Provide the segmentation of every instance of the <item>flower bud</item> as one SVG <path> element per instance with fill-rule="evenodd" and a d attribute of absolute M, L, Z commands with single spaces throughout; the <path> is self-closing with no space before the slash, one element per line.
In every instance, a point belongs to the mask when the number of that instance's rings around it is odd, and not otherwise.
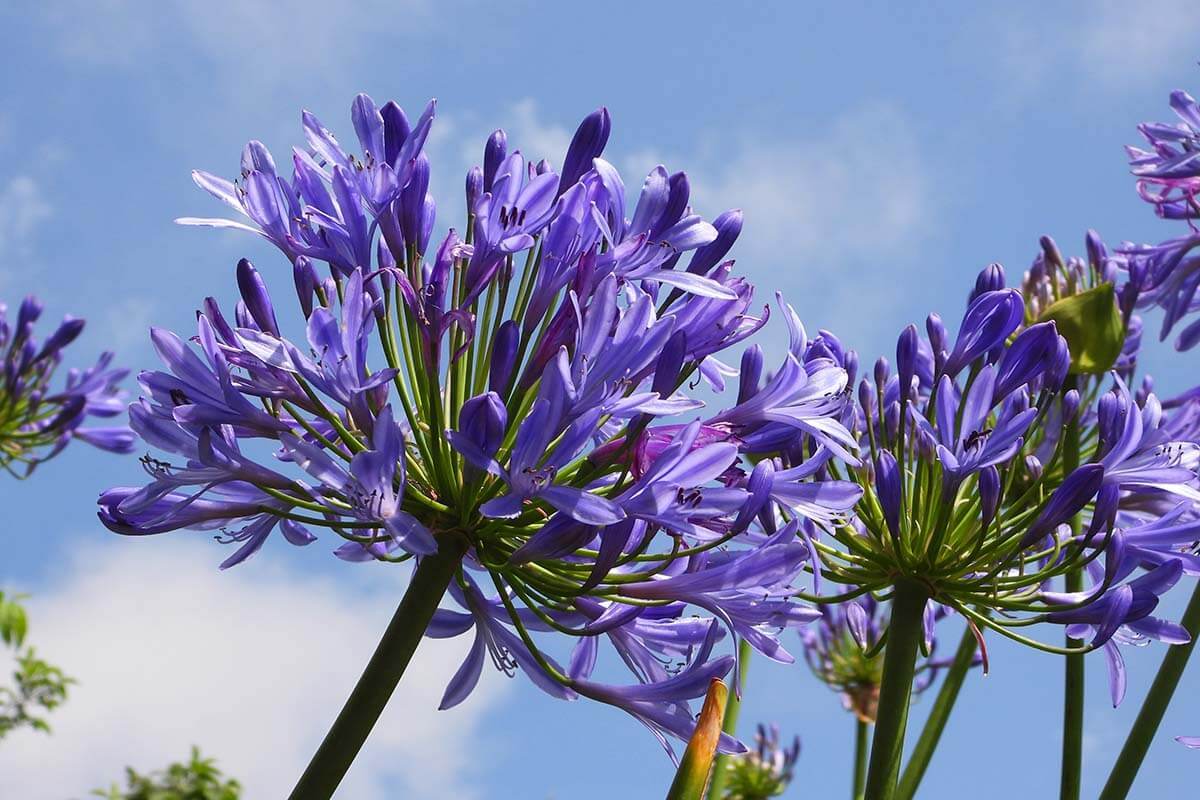
<path fill-rule="evenodd" d="M 930 313 L 926 320 L 926 329 L 928 338 L 932 349 L 935 354 L 946 351 L 947 346 L 947 332 L 943 321 L 939 315 L 935 313 Z"/>
<path fill-rule="evenodd" d="M 479 197 L 483 191 L 483 176 L 482 169 L 477 166 L 473 166 L 467 173 L 465 181 L 465 188 L 466 206 L 469 211 L 473 212 Z"/>
<path fill-rule="evenodd" d="M 899 390 L 901 399 L 907 401 L 915 372 L 919 335 L 915 325 L 910 324 L 904 328 L 898 340 L 896 352 L 899 381 Z"/>
<path fill-rule="evenodd" d="M 247 259 L 241 259 L 237 265 L 237 281 L 240 293 L 250 316 L 259 330 L 277 337 L 280 335 L 273 309 L 265 284 L 257 271 Z"/>
<path fill-rule="evenodd" d="M 741 232 L 743 223 L 743 214 L 740 208 L 726 211 L 713 220 L 712 225 L 717 231 L 716 239 L 696 249 L 693 254 L 687 268 L 688 273 L 707 275 L 725 256 L 733 246 Z"/>
<path fill-rule="evenodd" d="M 578 127 L 567 150 L 564 160 L 559 186 L 560 195 L 576 183 L 587 172 L 592 168 L 593 160 L 601 155 L 607 143 L 611 128 L 611 119 L 607 108 L 601 107 L 587 116 Z"/>
<path fill-rule="evenodd" d="M 889 365 L 887 359 L 881 356 L 876 361 L 874 367 L 873 375 L 876 386 L 881 390 L 886 386 L 890 373 Z"/>
<path fill-rule="evenodd" d="M 978 483 L 981 507 L 981 528 L 986 530 L 994 519 L 999 505 L 1001 486 L 999 473 L 995 465 L 990 465 L 979 472 Z"/>
<path fill-rule="evenodd" d="M 881 449 L 875 461 L 875 483 L 876 493 L 882 509 L 886 525 L 893 536 L 899 536 L 902 495 L 901 481 L 897 462 L 889 451 Z"/>
<path fill-rule="evenodd" d="M 670 397 L 677 387 L 679 377 L 687 351 L 686 336 L 685 331 L 680 330 L 673 333 L 664 346 L 656 363 L 651 389 L 664 399 Z"/>
<path fill-rule="evenodd" d="M 1044 470 L 1041 460 L 1034 455 L 1030 454 L 1025 457 L 1024 461 L 1025 467 L 1032 480 L 1038 480 L 1042 477 Z"/>
<path fill-rule="evenodd" d="M 504 437 L 507 425 L 507 409 L 497 393 L 490 391 L 465 401 L 460 411 L 458 430 L 472 441 L 485 456 L 492 457 L 497 451 Z"/>
<path fill-rule="evenodd" d="M 1024 549 L 1040 541 L 1080 511 L 1100 490 L 1104 476 L 1104 466 L 1097 463 L 1090 463 L 1075 469 L 1052 494 L 1035 520 L 1021 540 L 1020 548 Z"/>
<path fill-rule="evenodd" d="M 1003 398 L 1020 386 L 1027 384 L 1041 373 L 1050 371 L 1056 364 L 1055 360 L 1060 339 L 1054 322 L 1046 322 L 1030 326 L 1020 333 L 1004 353 L 998 369 L 994 393 L 995 400 Z"/>
<path fill-rule="evenodd" d="M 293 277 L 296 290 L 305 318 L 310 317 L 313 310 L 313 299 L 320 280 L 310 260 L 306 257 L 300 255 L 293 264 Z"/>
<path fill-rule="evenodd" d="M 512 373 L 515 365 L 519 340 L 519 326 L 514 320 L 506 320 L 497 331 L 493 347 L 490 367 L 489 386 L 492 392 L 504 393 L 512 377 Z"/>
<path fill-rule="evenodd" d="M 739 379 L 739 391 L 736 404 L 741 405 L 757 394 L 762 371 L 764 358 L 761 348 L 758 344 L 753 344 L 744 351 L 741 360 L 741 365 Z"/>
<path fill-rule="evenodd" d="M 483 192 L 491 192 L 498 167 L 505 161 L 507 153 L 507 139 L 506 134 L 501 128 L 492 133 L 485 144 L 483 170 Z"/>
<path fill-rule="evenodd" d="M 974 303 L 981 295 L 1003 289 L 1006 283 L 1004 268 L 996 262 L 981 270 L 977 277 L 974 289 L 968 299 L 968 304 Z"/>
<path fill-rule="evenodd" d="M 1077 390 L 1071 389 L 1066 392 L 1063 397 L 1061 402 L 1063 423 L 1065 425 L 1074 419 L 1080 404 L 1080 395 Z"/>
<path fill-rule="evenodd" d="M 989 351 L 1001 345 L 1024 319 L 1024 305 L 1020 294 L 1016 290 L 1006 289 L 983 293 L 973 300 L 964 317 L 953 350 L 947 360 L 945 371 L 947 375 L 954 376 L 966 366 Z"/>
<path fill-rule="evenodd" d="M 384 135 L 384 156 L 387 163 L 394 168 L 399 154 L 404 144 L 411 132 L 411 126 L 402 108 L 393 101 L 389 101 L 380 110 L 380 115 L 383 121 Z"/>
<path fill-rule="evenodd" d="M 1107 267 L 1108 260 L 1106 247 L 1098 234 L 1095 230 L 1089 229 L 1086 234 L 1085 239 L 1085 247 L 1089 265 L 1094 270 L 1099 274 L 1103 275 Z"/>
<path fill-rule="evenodd" d="M 68 315 L 51 336 L 47 338 L 35 360 L 40 360 L 44 358 L 55 356 L 61 349 L 75 340 L 84 328 L 85 321 Z"/>

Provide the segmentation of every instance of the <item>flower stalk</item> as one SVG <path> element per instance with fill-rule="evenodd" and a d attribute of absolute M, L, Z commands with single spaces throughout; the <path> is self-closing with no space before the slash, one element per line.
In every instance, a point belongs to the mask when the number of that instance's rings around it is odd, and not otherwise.
<path fill-rule="evenodd" d="M 896 796 L 898 800 L 910 800 L 914 797 L 940 739 L 968 672 L 973 663 L 978 644 L 972 631 L 968 626 L 963 634 L 951 665 L 947 673 L 924 726 L 901 777 Z"/>
<path fill-rule="evenodd" d="M 290 800 L 317 800 L 331 797 L 363 745 L 403 675 L 467 549 L 467 538 L 454 533 L 445 533 L 439 536 L 439 547 L 436 553 L 420 559 L 407 589 L 381 640 L 344 706 L 290 795 Z"/>
<path fill-rule="evenodd" d="M 860 800 L 865 790 L 869 751 L 870 753 L 870 724 L 862 719 L 856 719 L 855 749 L 852 785 L 852 800 Z"/>
<path fill-rule="evenodd" d="M 1060 787 L 1060 800 L 1079 800 L 1081 795 L 1082 741 L 1084 709 L 1085 669 L 1083 648 L 1086 643 L 1067 634 L 1066 648 L 1077 651 L 1064 656 L 1064 691 L 1062 749 Z M 1064 470 L 1069 473 L 1078 467 L 1080 458 L 1080 426 L 1077 415 L 1066 427 L 1064 433 L 1063 452 Z M 1079 568 L 1068 571 L 1065 577 L 1066 592 L 1070 593 L 1083 591 L 1083 576 Z M 1079 534 L 1079 518 L 1075 517 L 1071 522 L 1073 536 Z M 1075 378 L 1069 376 L 1066 388 L 1074 388 Z"/>
<path fill-rule="evenodd" d="M 896 584 L 884 657 L 883 677 L 880 689 L 879 707 L 871 749 L 864 798 L 868 800 L 886 800 L 893 797 L 900 756 L 902 752 L 916 661 L 923 632 L 922 619 L 928 598 L 924 589 L 916 583 L 901 581 Z"/>

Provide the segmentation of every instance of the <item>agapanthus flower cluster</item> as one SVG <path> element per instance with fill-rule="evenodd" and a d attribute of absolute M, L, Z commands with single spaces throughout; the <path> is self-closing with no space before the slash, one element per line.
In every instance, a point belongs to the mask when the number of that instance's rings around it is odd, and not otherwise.
<path fill-rule="evenodd" d="M 754 748 L 743 756 L 726 759 L 720 767 L 726 771 L 722 796 L 712 800 L 769 800 L 784 794 L 794 777 L 795 767 L 801 751 L 800 737 L 794 737 L 789 745 L 783 745 L 779 728 L 773 724 L 769 726 L 759 724 L 756 731 Z"/>
<path fill-rule="evenodd" d="M 466 179 L 467 223 L 437 238 L 426 141 L 435 112 L 432 101 L 415 123 L 393 102 L 380 107 L 361 94 L 351 108 L 360 154 L 351 153 L 310 113 L 302 115 L 306 146 L 294 150 L 287 174 L 258 141 L 247 144 L 235 180 L 197 171 L 194 181 L 240 215 L 237 220 L 185 219 L 185 223 L 246 229 L 270 241 L 287 257 L 304 326 L 291 333 L 279 300 L 279 273 L 240 261 L 235 272 L 241 299 L 232 311 L 205 299 L 191 338 L 156 328 L 151 337 L 166 369 L 139 375 L 143 396 L 129 408 L 133 430 L 165 456 L 146 456 L 147 485 L 111 489 L 100 498 L 103 524 L 123 535 L 206 529 L 236 548 L 220 566 L 231 567 L 261 550 L 275 530 L 292 545 L 310 545 L 323 532 L 347 562 L 401 562 L 458 547 L 465 555 L 447 590 L 461 610 L 441 609 L 428 628 L 429 637 L 473 636 L 470 653 L 445 690 L 443 709 L 467 698 L 487 661 L 510 675 L 518 669 L 554 698 L 589 697 L 632 713 L 660 738 L 689 736 L 695 724 L 688 703 L 734 665 L 715 648 L 728 635 L 779 661 L 791 661 L 779 634 L 819 616 L 793 599 L 795 580 L 815 556 L 806 541 L 843 521 L 862 493 L 858 483 L 830 478 L 829 463 L 858 464 L 848 391 L 857 359 L 829 333 L 810 340 L 785 304 L 792 343 L 782 364 L 765 379 L 762 349 L 747 348 L 738 371 L 721 358 L 765 325 L 770 308 L 752 306 L 753 289 L 726 258 L 743 224 L 736 209 L 707 222 L 690 209 L 688 177 L 659 166 L 648 172 L 630 213 L 622 176 L 602 155 L 611 127 L 603 108 L 583 120 L 558 170 L 510 148 L 503 130 L 494 132 Z M 617 685 L 595 678 L 602 639 L 633 677 Z M 711 414 L 691 391 L 704 384 L 719 393 L 736 374 L 736 399 Z M 549 652 L 565 637 L 575 644 L 565 658 Z"/>
<path fill-rule="evenodd" d="M 1188 638 L 1182 627 L 1152 616 L 1161 595 L 1196 564 L 1187 551 L 1197 538 L 1197 470 L 1200 460 L 1193 402 L 1166 412 L 1147 384 L 1135 397 L 1116 368 L 1128 375 L 1136 359 L 1136 335 L 1116 281 L 1120 272 L 1097 237 L 1089 235 L 1087 260 L 1066 260 L 1048 237 L 1021 291 L 1005 287 L 1004 270 L 995 264 L 981 272 L 954 335 L 936 313 L 928 317 L 924 335 L 911 324 L 898 338 L 895 371 L 882 357 L 859 387 L 851 428 L 863 444 L 863 466 L 847 472 L 865 491 L 854 518 L 839 525 L 830 539 L 814 542 L 815 569 L 844 586 L 846 599 L 901 586 L 964 615 L 986 655 L 985 629 L 1044 650 L 1065 652 L 1026 633 L 1036 623 L 1057 623 L 1086 641 L 1075 650 L 1105 647 L 1110 656 L 1114 702 L 1123 694 L 1124 679 L 1116 644 L 1154 638 L 1171 644 Z M 1078 591 L 1063 592 L 1057 581 L 1070 573 L 1087 577 Z"/>
<path fill-rule="evenodd" d="M 1170 96 L 1170 106 L 1180 119 L 1180 123 L 1144 123 L 1138 128 L 1149 143 L 1150 150 L 1134 147 L 1127 148 L 1139 195 L 1154 205 L 1156 212 L 1167 220 L 1186 220 L 1187 228 L 1183 234 L 1155 245 L 1124 244 L 1121 250 L 1129 276 L 1128 290 L 1139 307 L 1159 306 L 1164 312 L 1160 336 L 1165 340 L 1177 323 L 1200 308 L 1197 290 L 1200 285 L 1200 231 L 1195 224 L 1200 215 L 1197 193 L 1200 188 L 1200 106 L 1187 92 L 1177 91 Z M 1200 321 L 1194 320 L 1183 328 L 1176 340 L 1177 350 L 1191 349 L 1200 339 Z"/>
<path fill-rule="evenodd" d="M 821 619 L 799 630 L 806 662 L 815 677 L 840 695 L 845 708 L 864 723 L 874 723 L 878 709 L 879 693 L 883 670 L 882 650 L 886 642 L 883 635 L 888 625 L 887 604 L 866 595 L 856 599 L 823 607 Z M 936 682 L 939 671 L 951 665 L 953 659 L 939 656 L 936 626 L 950 614 L 946 607 L 928 600 L 923 619 L 924 652 L 929 655 L 920 658 L 916 666 L 912 691 L 914 695 L 922 693 Z M 982 664 L 982 656 L 977 654 L 971 664 Z"/>
<path fill-rule="evenodd" d="M 135 444 L 133 434 L 123 426 L 84 427 L 93 418 L 112 418 L 124 412 L 124 394 L 118 387 L 128 371 L 111 367 L 112 353 L 103 353 L 93 366 L 85 370 L 69 369 L 61 385 L 56 385 L 55 375 L 62 362 L 63 352 L 82 332 L 85 320 L 67 316 L 48 337 L 40 341 L 35 337 L 35 325 L 44 310 L 42 304 L 33 296 L 23 300 L 10 322 L 7 306 L 0 302 L 0 362 L 4 366 L 0 379 L 0 467 L 14 477 L 25 478 L 41 463 L 55 456 L 75 438 L 105 450 L 121 453 L 130 452 Z"/>

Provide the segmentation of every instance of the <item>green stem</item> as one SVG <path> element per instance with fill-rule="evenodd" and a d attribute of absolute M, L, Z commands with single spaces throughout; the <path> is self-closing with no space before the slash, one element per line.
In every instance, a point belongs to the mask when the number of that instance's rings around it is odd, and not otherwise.
<path fill-rule="evenodd" d="M 893 798 L 900 757 L 903 747 L 916 660 L 923 633 L 922 619 L 927 599 L 926 591 L 918 584 L 903 579 L 895 585 L 885 651 L 878 712 L 871 749 L 864 800 L 889 800 Z"/>
<path fill-rule="evenodd" d="M 869 751 L 870 723 L 858 718 L 856 722 L 855 754 L 852 793 L 852 800 L 861 800 L 865 789 L 867 773 L 867 762 Z"/>
<path fill-rule="evenodd" d="M 438 553 L 420 559 L 404 595 L 384 634 L 349 698 L 289 797 L 293 800 L 326 800 L 331 797 L 354 760 L 403 675 L 468 547 L 466 538 L 457 534 L 441 534 Z"/>
<path fill-rule="evenodd" d="M 977 648 L 975 636 L 968 625 L 961 639 L 952 664 L 947 673 L 924 726 L 902 775 L 896 795 L 899 800 L 912 800 L 927 769 L 961 689 Z"/>
<path fill-rule="evenodd" d="M 1061 800 L 1079 800 L 1081 793 L 1082 750 L 1084 707 L 1085 667 L 1083 652 L 1065 655 L 1064 674 L 1063 724 L 1060 793 Z M 1064 478 L 1077 468 L 1080 458 L 1080 442 L 1079 411 L 1064 432 L 1063 464 Z M 1081 569 L 1073 569 L 1065 574 L 1066 589 L 1068 593 L 1081 591 L 1083 587 L 1083 578 Z M 1067 636 L 1065 645 L 1069 648 L 1084 646 L 1084 642 Z M 1079 522 L 1077 517 L 1071 522 L 1074 533 L 1078 532 Z M 1077 381 L 1072 380 L 1067 388 L 1072 388 Z"/>
<path fill-rule="evenodd" d="M 728 698 L 721 731 L 732 736 L 736 735 L 737 723 L 740 711 L 741 695 L 745 690 L 749 663 L 753 650 L 750 644 L 743 638 L 739 647 L 740 673 L 737 690 Z M 722 754 L 717 754 L 707 795 L 710 800 L 722 800 L 727 777 L 727 763 L 732 756 Z"/>
<path fill-rule="evenodd" d="M 1127 795 L 1140 768 L 1180 680 L 1200 632 L 1200 582 L 1194 590 L 1181 622 L 1191 636 L 1191 641 L 1186 644 L 1169 646 L 1153 682 L 1100 795 L 1100 800 L 1123 800 Z"/>

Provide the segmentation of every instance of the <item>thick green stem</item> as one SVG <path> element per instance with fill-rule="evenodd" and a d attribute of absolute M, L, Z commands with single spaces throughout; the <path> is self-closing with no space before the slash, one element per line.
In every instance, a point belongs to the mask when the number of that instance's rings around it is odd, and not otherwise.
<path fill-rule="evenodd" d="M 331 797 L 363 745 L 405 671 L 468 547 L 466 538 L 457 534 L 443 534 L 438 537 L 439 549 L 436 554 L 421 558 L 407 589 L 380 642 L 344 706 L 290 796 L 290 800 L 326 800 Z"/>
<path fill-rule="evenodd" d="M 917 583 L 902 581 L 895 585 L 880 691 L 878 713 L 872 742 L 864 800 L 889 800 L 893 797 L 900 758 L 902 752 L 918 648 L 923 635 L 922 619 L 928 597 L 925 590 Z"/>
<path fill-rule="evenodd" d="M 740 708 L 741 695 L 745 690 L 749 663 L 753 650 L 749 643 L 743 639 L 740 644 L 739 649 L 740 674 L 737 690 L 728 698 L 721 731 L 735 737 Z M 727 777 L 727 763 L 732 756 L 722 754 L 717 754 L 707 795 L 708 800 L 722 800 Z"/>
<path fill-rule="evenodd" d="M 973 660 L 977 645 L 974 634 L 968 626 L 960 642 L 953 661 L 947 673 L 918 740 L 911 754 L 900 781 L 896 796 L 898 800 L 910 800 L 914 797 L 934 753 Z"/>
<path fill-rule="evenodd" d="M 1063 719 L 1060 793 L 1061 800 L 1079 800 L 1081 792 L 1082 750 L 1084 709 L 1085 665 L 1083 652 L 1065 655 L 1064 674 Z M 1080 460 L 1079 412 L 1064 430 L 1063 452 L 1064 477 L 1076 469 Z M 1082 570 L 1075 569 L 1065 573 L 1066 592 L 1078 592 L 1083 590 Z M 1067 636 L 1066 643 L 1067 648 L 1083 647 L 1085 643 Z M 1078 533 L 1078 517 L 1071 524 Z"/>
<path fill-rule="evenodd" d="M 1123 800 L 1127 795 L 1141 766 L 1179 682 L 1200 633 L 1200 582 L 1194 590 L 1181 622 L 1192 637 L 1188 644 L 1169 646 L 1154 680 L 1106 782 L 1099 800 Z"/>
<path fill-rule="evenodd" d="M 867 762 L 870 746 L 870 723 L 860 719 L 856 719 L 856 730 L 854 766 L 852 789 L 852 800 L 861 800 L 864 793 L 867 774 Z"/>

